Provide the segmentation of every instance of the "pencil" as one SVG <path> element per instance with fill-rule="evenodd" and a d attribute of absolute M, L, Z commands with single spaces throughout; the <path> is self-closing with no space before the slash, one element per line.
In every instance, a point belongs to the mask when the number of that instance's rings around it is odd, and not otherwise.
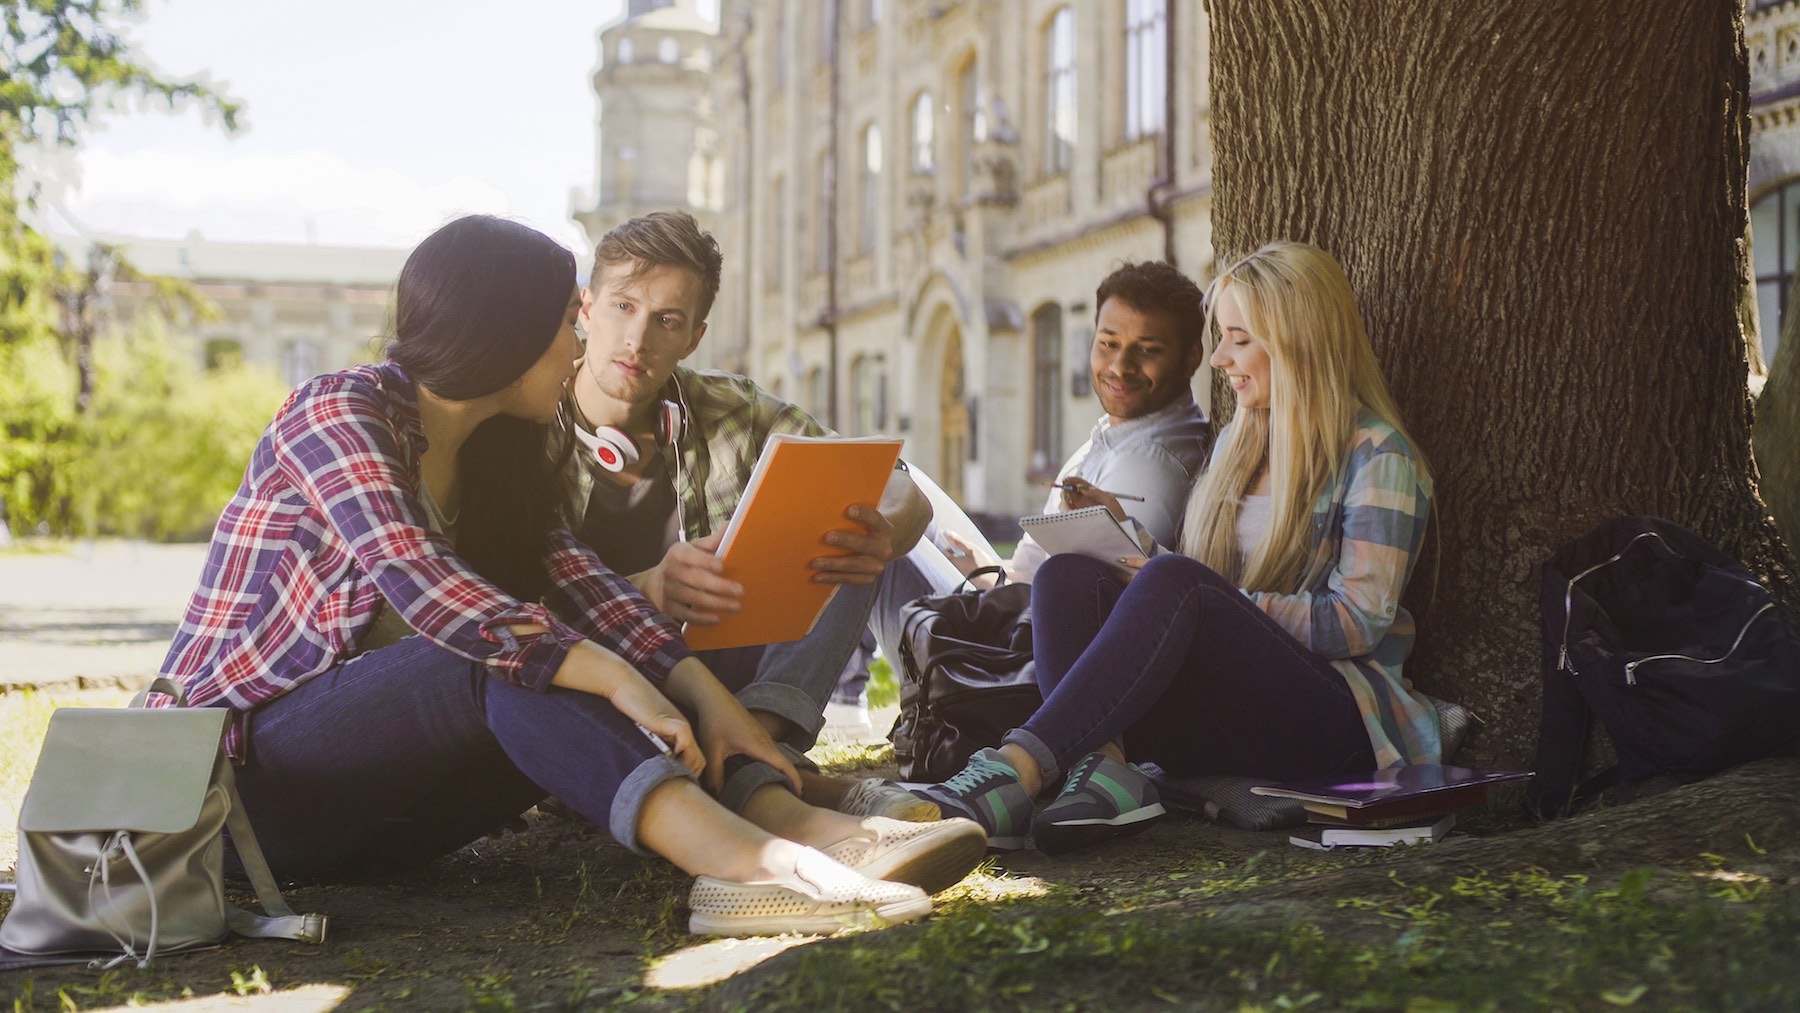
<path fill-rule="evenodd" d="M 1109 492 L 1095 488 L 1094 491 L 1104 493 L 1120 500 L 1139 502 L 1145 502 L 1145 497 L 1130 494 Z M 1065 483 L 1051 482 L 1044 485 L 1049 488 L 1061 489 L 1066 492 L 1074 492 L 1075 488 Z"/>

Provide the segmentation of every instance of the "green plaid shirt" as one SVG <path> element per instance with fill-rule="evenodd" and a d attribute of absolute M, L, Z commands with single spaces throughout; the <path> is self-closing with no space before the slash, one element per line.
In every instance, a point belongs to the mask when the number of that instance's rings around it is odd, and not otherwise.
<path fill-rule="evenodd" d="M 696 371 L 678 365 L 662 396 L 684 406 L 684 432 L 676 444 L 659 448 L 664 471 L 672 476 L 679 505 L 684 538 L 690 541 L 724 528 L 741 497 L 766 440 L 775 433 L 817 436 L 833 434 L 801 409 L 766 392 L 746 377 L 715 370 Z M 575 464 L 573 516 L 579 518 L 585 512 L 594 479 L 591 466 Z"/>

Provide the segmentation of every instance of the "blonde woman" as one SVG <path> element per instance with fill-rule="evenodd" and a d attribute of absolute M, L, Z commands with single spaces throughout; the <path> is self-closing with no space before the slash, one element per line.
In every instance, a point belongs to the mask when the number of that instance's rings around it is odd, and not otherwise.
<path fill-rule="evenodd" d="M 1436 711 L 1400 674 L 1415 637 L 1413 619 L 1399 604 L 1424 536 L 1432 487 L 1425 461 L 1406 433 L 1371 350 L 1347 278 L 1331 255 L 1309 244 L 1275 241 L 1221 273 L 1209 303 L 1221 337 L 1210 364 L 1224 373 L 1237 397 L 1237 412 L 1188 500 L 1180 552 L 1122 561 L 1136 573 L 1123 583 L 1114 567 L 1077 555 L 1059 555 L 1045 563 L 1033 584 L 1034 650 L 1043 706 L 996 749 L 982 750 L 951 780 L 922 790 L 949 815 L 966 815 L 985 825 L 993 847 L 1022 847 L 1029 828 L 1039 850 L 1053 853 L 1142 829 L 1164 811 L 1151 784 L 1128 760 L 1153 760 L 1175 775 L 1234 774 L 1285 779 L 1439 761 Z M 1055 799 L 1034 815 L 1033 797 L 1060 783 Z"/>

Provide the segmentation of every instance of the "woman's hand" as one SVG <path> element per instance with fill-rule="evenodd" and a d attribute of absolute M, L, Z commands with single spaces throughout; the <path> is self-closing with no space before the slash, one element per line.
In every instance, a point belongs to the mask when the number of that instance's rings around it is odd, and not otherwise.
<path fill-rule="evenodd" d="M 1129 583 L 1147 563 L 1149 557 L 1141 556 L 1123 556 L 1117 558 L 1116 563 L 1126 571 L 1124 577 L 1125 581 Z"/>
<path fill-rule="evenodd" d="M 1061 481 L 1064 507 L 1070 510 L 1094 506 L 1104 506 L 1115 519 L 1122 522 L 1126 519 L 1127 515 L 1119 500 L 1112 494 L 1094 486 L 1086 480 L 1077 476 L 1071 476 Z"/>
<path fill-rule="evenodd" d="M 696 716 L 699 732 L 698 737 L 706 757 L 705 782 L 716 795 L 724 786 L 726 761 L 737 755 L 766 763 L 782 774 L 797 795 L 802 794 L 798 772 L 764 727 L 742 704 L 698 659 L 690 657 L 679 663 L 669 676 L 668 691 Z"/>
<path fill-rule="evenodd" d="M 971 543 L 953 531 L 944 528 L 940 536 L 949 549 L 944 554 L 963 576 L 967 577 L 978 568 L 1003 565 L 1003 561 L 986 545 Z M 992 575 L 979 579 L 976 586 L 991 587 L 995 582 Z"/>
<path fill-rule="evenodd" d="M 707 767 L 707 759 L 689 722 L 669 700 L 641 675 L 632 670 L 629 676 L 620 676 L 606 696 L 616 710 L 662 741 L 675 759 L 697 776 Z"/>

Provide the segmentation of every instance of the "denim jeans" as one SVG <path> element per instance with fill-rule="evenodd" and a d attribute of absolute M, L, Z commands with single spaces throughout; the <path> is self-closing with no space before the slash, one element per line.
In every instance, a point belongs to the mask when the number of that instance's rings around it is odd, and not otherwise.
<path fill-rule="evenodd" d="M 236 774 L 240 795 L 272 868 L 280 878 L 368 874 L 419 864 L 483 836 L 551 794 L 634 850 L 641 805 L 650 791 L 665 781 L 690 775 L 602 697 L 569 690 L 534 691 L 500 680 L 476 664 L 415 635 L 331 668 L 248 715 L 248 758 Z"/>
<path fill-rule="evenodd" d="M 1081 757 L 1121 738 L 1129 759 L 1153 760 L 1173 775 L 1227 774 L 1288 779 L 1371 769 L 1375 762 L 1359 710 L 1347 683 L 1326 660 L 1300 644 L 1231 583 L 1193 558 L 1172 554 L 1155 557 L 1127 584 L 1108 565 L 1083 556 L 1053 555 L 1036 573 L 1032 595 L 1035 672 L 1045 699 L 1038 712 L 1005 739 L 1026 749 L 1042 769 L 1047 783 L 1054 783 Z"/>
<path fill-rule="evenodd" d="M 871 585 L 843 585 L 834 594 L 811 631 L 801 640 L 758 647 L 698 652 L 697 656 L 748 710 L 770 713 L 784 719 L 791 730 L 777 742 L 792 761 L 805 768 L 814 766 L 803 755 L 814 744 L 823 725 L 823 712 L 841 675 L 869 624 L 871 608 L 881 587 L 895 567 L 889 566 L 880 580 Z M 719 801 L 736 813 L 758 787 L 783 780 L 774 768 L 760 762 L 744 762 L 728 765 L 729 776 Z"/>

